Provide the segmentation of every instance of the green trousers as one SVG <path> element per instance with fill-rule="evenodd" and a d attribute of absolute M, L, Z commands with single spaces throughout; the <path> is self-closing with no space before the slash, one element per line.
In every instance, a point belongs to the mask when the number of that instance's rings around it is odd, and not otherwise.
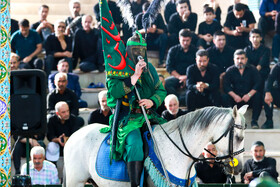
<path fill-rule="evenodd" d="M 140 130 L 139 128 L 130 132 L 127 136 L 125 144 L 125 151 L 123 157 L 125 161 L 126 162 L 139 161 L 143 161 L 144 157 L 143 148 L 143 142 Z"/>

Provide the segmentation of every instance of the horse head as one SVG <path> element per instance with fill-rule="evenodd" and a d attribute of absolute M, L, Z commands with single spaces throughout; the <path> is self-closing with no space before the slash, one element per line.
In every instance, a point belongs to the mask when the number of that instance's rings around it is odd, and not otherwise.
<path fill-rule="evenodd" d="M 241 153 L 244 152 L 244 133 L 245 127 L 246 127 L 244 114 L 247 111 L 248 105 L 245 105 L 238 109 L 237 110 L 237 106 L 234 106 L 232 110 L 232 119 L 230 123 L 225 126 L 227 127 L 223 129 L 224 134 L 222 134 L 220 141 L 213 142 L 217 145 L 216 146 L 219 151 L 218 155 L 217 160 L 221 159 L 225 167 L 225 172 L 229 174 L 233 174 L 235 175 L 239 174 L 242 170 L 242 165 L 243 157 Z"/>

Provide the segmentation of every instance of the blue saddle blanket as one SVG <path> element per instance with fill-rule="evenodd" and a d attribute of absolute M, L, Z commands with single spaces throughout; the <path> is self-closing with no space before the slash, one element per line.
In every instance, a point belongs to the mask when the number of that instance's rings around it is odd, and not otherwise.
<path fill-rule="evenodd" d="M 111 165 L 110 162 L 110 145 L 107 143 L 110 139 L 110 134 L 108 134 L 103 141 L 99 149 L 96 161 L 96 170 L 99 176 L 106 179 L 118 181 L 128 182 L 130 181 L 129 178 L 126 165 L 124 161 L 123 160 L 119 161 L 115 161 L 113 158 Z"/>

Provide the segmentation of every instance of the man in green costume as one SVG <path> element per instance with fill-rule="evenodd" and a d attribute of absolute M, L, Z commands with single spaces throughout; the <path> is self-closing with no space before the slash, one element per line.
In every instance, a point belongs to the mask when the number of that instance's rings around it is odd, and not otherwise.
<path fill-rule="evenodd" d="M 110 128 L 101 129 L 101 132 L 107 132 L 112 129 L 112 135 L 113 137 L 114 126 L 118 126 L 116 133 L 116 142 L 112 142 L 112 136 L 111 139 L 111 158 L 118 160 L 123 159 L 127 164 L 128 171 L 132 187 L 140 185 L 140 179 L 143 166 L 143 160 L 144 158 L 142 137 L 140 129 L 146 121 L 141 110 L 142 105 L 146 109 L 147 113 L 148 119 L 160 124 L 166 122 L 154 112 L 161 104 L 166 96 L 166 92 L 160 81 L 155 68 L 149 63 L 147 63 L 146 51 L 147 45 L 141 34 L 138 31 L 128 40 L 126 49 L 120 38 L 108 9 L 107 0 L 100 0 L 102 39 L 107 80 L 107 90 L 108 88 L 107 101 L 108 106 L 115 111 L 110 120 Z M 141 99 L 137 98 L 135 91 L 136 87 L 139 92 Z M 117 105 L 120 100 L 121 106 Z"/>

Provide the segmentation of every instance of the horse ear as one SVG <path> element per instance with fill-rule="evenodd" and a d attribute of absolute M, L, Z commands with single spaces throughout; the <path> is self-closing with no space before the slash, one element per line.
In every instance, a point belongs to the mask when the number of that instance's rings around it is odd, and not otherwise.
<path fill-rule="evenodd" d="M 249 105 L 243 105 L 238 111 L 240 114 L 244 115 L 246 112 Z"/>
<path fill-rule="evenodd" d="M 236 104 L 233 108 L 233 118 L 235 119 L 237 116 L 238 108 L 237 110 L 237 106 Z"/>

